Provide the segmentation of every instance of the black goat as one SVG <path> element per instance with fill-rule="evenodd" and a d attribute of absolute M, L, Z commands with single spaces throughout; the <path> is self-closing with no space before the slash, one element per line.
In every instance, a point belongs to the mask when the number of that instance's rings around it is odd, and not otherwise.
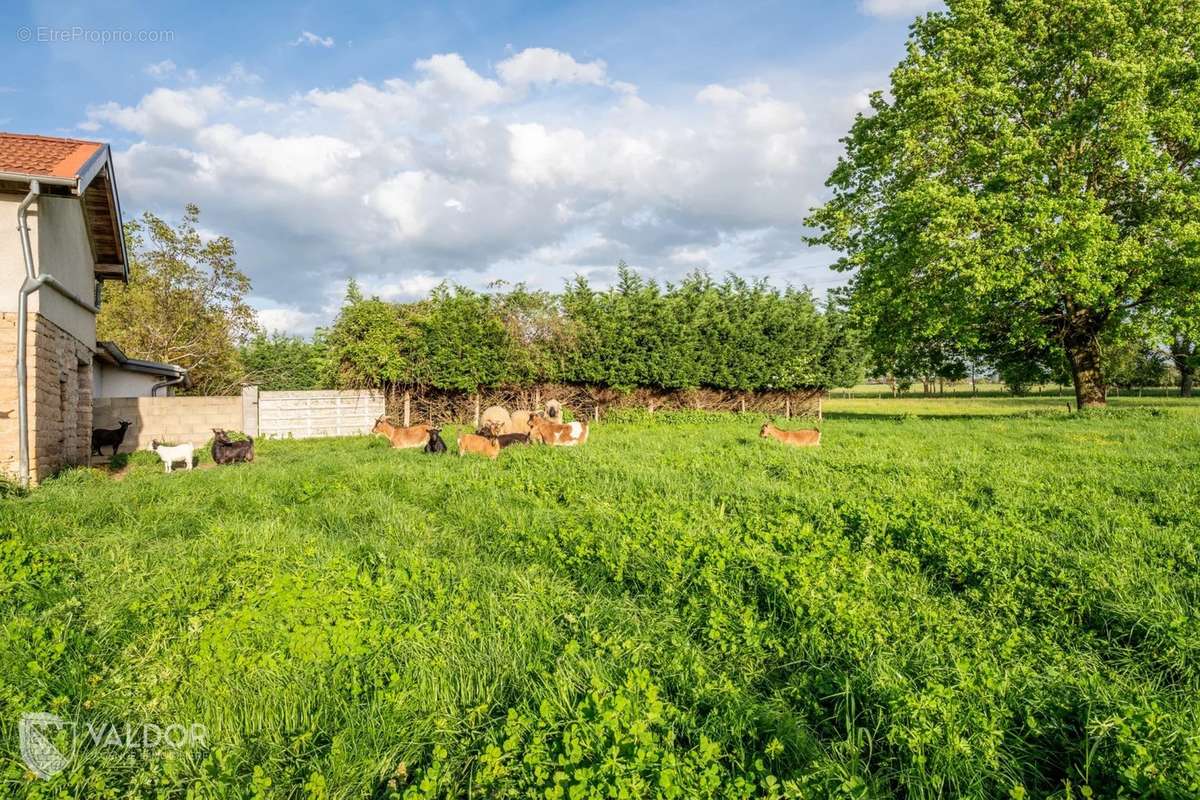
<path fill-rule="evenodd" d="M 503 426 L 499 423 L 492 421 L 482 425 L 475 431 L 476 435 L 488 438 L 493 438 L 497 440 L 501 449 L 516 445 L 524 445 L 530 443 L 530 437 L 528 433 L 500 433 Z"/>
<path fill-rule="evenodd" d="M 240 462 L 252 462 L 254 457 L 253 437 L 248 437 L 243 441 L 233 441 L 223 429 L 213 429 L 214 437 L 211 452 L 215 464 L 223 465 Z"/>
<path fill-rule="evenodd" d="M 427 453 L 441 454 L 446 452 L 447 448 L 446 445 L 440 436 L 440 428 L 431 428 L 429 431 L 429 438 L 424 450 Z"/>
<path fill-rule="evenodd" d="M 127 430 L 131 424 L 129 421 L 119 420 L 119 428 L 113 429 L 93 429 L 91 438 L 92 454 L 103 455 L 101 448 L 105 446 L 112 446 L 112 455 L 115 456 L 124 439 Z"/>
<path fill-rule="evenodd" d="M 496 437 L 502 450 L 503 449 L 515 445 L 526 445 L 530 443 L 530 435 L 525 433 L 510 433 L 508 434 L 501 434 Z"/>

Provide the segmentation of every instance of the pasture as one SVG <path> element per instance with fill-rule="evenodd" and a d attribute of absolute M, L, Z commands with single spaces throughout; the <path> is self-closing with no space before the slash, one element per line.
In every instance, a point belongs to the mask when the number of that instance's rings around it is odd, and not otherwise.
<path fill-rule="evenodd" d="M 790 449 L 756 437 L 762 416 L 632 415 L 607 419 L 581 448 L 510 448 L 493 461 L 390 450 L 382 438 L 260 442 L 255 463 L 166 474 L 152 454 L 138 454 L 120 480 L 86 469 L 67 473 L 29 495 L 0 500 L 0 795 L 25 797 L 551 797 L 1193 797 L 1200 794 L 1200 473 L 1200 403 L 1122 400 L 1106 413 L 1070 416 L 1059 399 L 829 400 L 820 449 Z M 32 779 L 17 753 L 16 719 L 34 709 L 78 720 L 203 722 L 210 735 L 202 748 L 154 751 L 83 745 L 67 770 L 49 782 Z"/>

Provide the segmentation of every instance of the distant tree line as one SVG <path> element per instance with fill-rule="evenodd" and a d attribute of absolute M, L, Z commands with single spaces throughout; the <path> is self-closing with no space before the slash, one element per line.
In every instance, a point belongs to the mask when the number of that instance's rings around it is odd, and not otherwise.
<path fill-rule="evenodd" d="M 442 285 L 418 302 L 397 303 L 363 295 L 352 281 L 337 319 L 309 342 L 282 336 L 255 338 L 242 351 L 250 376 L 268 390 L 331 387 L 407 387 L 469 392 L 484 387 L 562 383 L 596 385 L 626 391 L 644 387 L 662 389 L 790 390 L 803 387 L 852 385 L 863 377 L 866 358 L 849 319 L 835 298 L 823 308 L 808 290 L 778 288 L 732 276 L 720 282 L 698 272 L 675 284 L 659 285 L 621 264 L 613 287 L 599 291 L 578 277 L 558 293 L 532 291 L 520 285 L 486 292 Z"/>
<path fill-rule="evenodd" d="M 443 285 L 418 302 L 394 303 L 364 296 L 353 283 L 334 323 L 309 339 L 261 331 L 247 302 L 250 281 L 236 266 L 234 245 L 226 236 L 204 241 L 198 232 L 199 210 L 190 205 L 176 226 L 149 213 L 125 226 L 131 259 L 131 283 L 106 285 L 98 326 L 99 338 L 115 340 L 131 356 L 178 363 L 189 370 L 195 394 L 237 393 L 240 384 L 251 381 L 270 391 L 359 386 L 427 388 L 451 391 L 542 383 L 570 383 L 613 388 L 786 390 L 808 385 L 845 386 L 871 374 L 904 391 L 916 383 L 926 390 L 970 377 L 997 376 L 1017 394 L 1037 384 L 1072 382 L 1069 358 L 1057 341 L 1006 342 L 1001 329 L 964 342 L 924 323 L 916 306 L 895 303 L 883 314 L 862 292 L 834 291 L 822 305 L 806 290 L 777 288 L 732 276 L 720 281 L 696 273 L 675 284 L 659 285 L 621 264 L 615 285 L 602 291 L 577 278 L 556 294 L 500 285 L 487 293 Z M 1147 313 L 1105 333 L 1098 341 L 1099 364 L 1108 385 L 1123 387 L 1177 385 L 1188 396 L 1200 357 L 1196 346 L 1200 308 L 1169 314 Z"/>

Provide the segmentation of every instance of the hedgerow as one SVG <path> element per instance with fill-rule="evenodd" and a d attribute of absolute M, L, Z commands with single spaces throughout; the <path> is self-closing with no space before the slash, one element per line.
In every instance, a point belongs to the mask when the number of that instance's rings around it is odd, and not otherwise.
<path fill-rule="evenodd" d="M 719 283 L 698 273 L 677 284 L 662 287 L 621 264 L 617 282 L 608 290 L 596 291 L 580 277 L 557 295 L 520 288 L 486 294 L 459 287 L 440 286 L 421 302 L 397 303 L 366 297 L 353 284 L 333 326 L 319 333 L 313 347 L 323 384 L 336 386 L 420 387 L 469 393 L 484 387 L 562 383 L 609 387 L 626 392 L 639 387 L 671 390 L 703 387 L 747 391 L 852 384 L 861 377 L 865 356 L 845 312 L 835 302 L 822 309 L 808 290 L 781 290 L 732 276 Z"/>

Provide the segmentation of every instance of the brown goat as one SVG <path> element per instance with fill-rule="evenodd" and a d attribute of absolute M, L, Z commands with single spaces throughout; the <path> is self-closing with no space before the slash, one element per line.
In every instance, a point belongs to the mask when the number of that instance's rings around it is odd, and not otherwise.
<path fill-rule="evenodd" d="M 760 437 L 775 439 L 786 445 L 801 447 L 810 446 L 815 447 L 820 445 L 821 433 L 820 429 L 789 431 L 780 429 L 767 421 L 760 430 Z"/>
<path fill-rule="evenodd" d="M 494 460 L 498 457 L 501 448 L 498 439 L 494 436 L 486 436 L 466 433 L 459 435 L 457 440 L 458 452 L 460 457 L 468 453 L 481 455 Z"/>
<path fill-rule="evenodd" d="M 412 449 L 424 447 L 429 441 L 429 433 L 432 426 L 426 425 L 416 425 L 408 427 L 396 426 L 387 421 L 385 417 L 381 416 L 376 421 L 371 433 L 385 436 L 390 440 L 392 448 L 405 449 Z"/>
<path fill-rule="evenodd" d="M 535 414 L 530 417 L 530 441 L 555 446 L 574 446 L 586 443 L 589 431 L 587 423 L 574 422 L 567 424 L 560 424 L 552 422 L 539 414 Z"/>
<path fill-rule="evenodd" d="M 525 445 L 530 443 L 530 435 L 526 433 L 502 433 L 504 426 L 494 421 L 489 422 L 485 420 L 475 432 L 475 435 L 487 438 L 493 438 L 498 441 L 501 449 L 516 445 Z"/>

